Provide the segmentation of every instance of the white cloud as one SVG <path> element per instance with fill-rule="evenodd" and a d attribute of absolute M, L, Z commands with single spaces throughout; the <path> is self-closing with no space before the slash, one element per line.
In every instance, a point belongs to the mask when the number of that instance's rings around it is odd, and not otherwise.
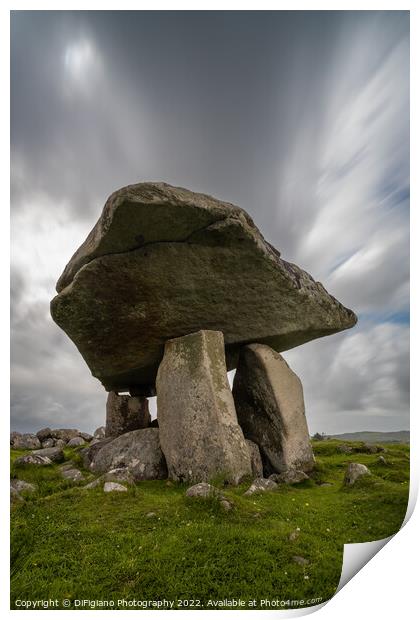
<path fill-rule="evenodd" d="M 99 53 L 93 42 L 86 38 L 82 38 L 75 41 L 69 42 L 65 47 L 63 54 L 63 76 L 64 80 L 63 89 L 63 93 L 67 96 L 92 96 L 97 94 L 98 81 L 102 78 L 103 70 L 103 64 Z"/>

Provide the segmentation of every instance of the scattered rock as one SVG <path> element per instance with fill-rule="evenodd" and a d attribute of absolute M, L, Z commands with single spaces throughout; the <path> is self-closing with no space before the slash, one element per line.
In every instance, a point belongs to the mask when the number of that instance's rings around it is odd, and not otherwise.
<path fill-rule="evenodd" d="M 163 479 L 167 477 L 167 470 L 165 460 L 159 444 L 159 429 L 148 428 L 129 432 L 114 439 L 108 439 L 104 445 L 97 444 L 89 449 L 89 454 L 88 458 L 92 458 L 89 469 L 94 472 L 105 473 L 113 469 L 124 467 L 128 469 L 136 481 L 152 479 Z"/>
<path fill-rule="evenodd" d="M 127 467 L 121 467 L 109 471 L 102 476 L 103 480 L 109 482 L 124 482 L 127 484 L 132 485 L 136 484 L 133 475 Z"/>
<path fill-rule="evenodd" d="M 251 460 L 251 467 L 252 475 L 257 478 L 263 478 L 263 466 L 260 451 L 258 445 L 252 441 L 246 438 L 246 443 L 249 449 Z"/>
<path fill-rule="evenodd" d="M 220 492 L 217 488 L 206 482 L 201 482 L 189 487 L 185 493 L 187 497 L 200 497 L 204 498 L 213 497 L 220 497 Z"/>
<path fill-rule="evenodd" d="M 42 448 L 50 448 L 56 446 L 55 441 L 53 438 L 49 438 L 42 441 Z"/>
<path fill-rule="evenodd" d="M 152 518 L 156 517 L 156 513 L 154 512 L 149 512 L 146 514 L 146 518 Z"/>
<path fill-rule="evenodd" d="M 61 472 L 62 477 L 73 482 L 80 482 L 84 480 L 85 480 L 85 478 L 81 472 L 81 471 L 75 468 L 64 469 Z"/>
<path fill-rule="evenodd" d="M 36 449 L 41 448 L 41 442 L 35 434 L 27 433 L 23 434 L 17 433 L 11 433 L 11 444 L 14 449 Z"/>
<path fill-rule="evenodd" d="M 233 384 L 233 393 L 238 419 L 246 438 L 255 442 L 259 447 L 261 454 L 265 476 L 291 469 L 297 469 L 305 472 L 311 471 L 314 465 L 314 458 L 305 413 L 302 385 L 299 378 L 290 368 L 281 355 L 266 345 L 258 344 L 251 344 L 242 347 L 238 365 Z"/>
<path fill-rule="evenodd" d="M 90 434 L 85 432 L 80 432 L 80 436 L 86 443 L 90 443 L 93 439 L 93 435 Z"/>
<path fill-rule="evenodd" d="M 339 453 L 346 454 L 350 454 L 353 452 L 353 448 L 351 446 L 344 444 L 337 446 L 337 452 Z"/>
<path fill-rule="evenodd" d="M 97 439 L 104 439 L 105 437 L 105 426 L 99 426 L 94 432 L 94 438 Z"/>
<path fill-rule="evenodd" d="M 43 466 L 52 464 L 52 460 L 46 456 L 31 454 L 27 454 L 29 455 L 22 456 L 16 459 L 14 463 L 16 464 L 33 465 L 38 465 Z"/>
<path fill-rule="evenodd" d="M 34 492 L 36 489 L 36 485 L 29 483 L 19 479 L 13 478 L 10 482 L 10 487 L 12 488 L 19 493 L 24 492 Z"/>
<path fill-rule="evenodd" d="M 48 427 L 47 427 L 38 431 L 36 434 L 40 442 L 43 443 L 44 441 L 52 438 L 52 429 Z M 45 446 L 48 447 L 52 447 L 50 446 Z"/>
<path fill-rule="evenodd" d="M 288 537 L 289 541 L 293 541 L 297 539 L 299 537 L 300 533 L 300 529 L 295 529 L 290 533 Z"/>
<path fill-rule="evenodd" d="M 378 464 L 383 465 L 387 465 L 388 463 L 385 458 L 381 455 L 380 455 L 377 460 Z"/>
<path fill-rule="evenodd" d="M 223 510 L 228 511 L 229 511 L 232 509 L 232 505 L 228 500 L 224 499 L 223 498 L 220 502 L 220 506 L 221 506 Z"/>
<path fill-rule="evenodd" d="M 369 454 L 375 454 L 379 451 L 377 446 L 372 444 L 366 443 L 365 443 L 362 448 L 364 452 L 365 452 Z"/>
<path fill-rule="evenodd" d="M 127 492 L 127 488 L 124 486 L 118 483 L 114 482 L 105 482 L 103 489 L 104 493 L 113 492 Z"/>
<path fill-rule="evenodd" d="M 124 395 L 120 395 L 112 390 L 108 395 L 106 406 L 106 419 L 105 436 L 114 438 L 131 431 L 149 427 L 151 419 L 149 411 L 148 402 L 147 398 Z"/>
<path fill-rule="evenodd" d="M 76 429 L 53 429 L 51 432 L 51 436 L 55 439 L 60 439 L 66 442 L 66 443 L 71 439 L 79 436 L 79 431 Z"/>
<path fill-rule="evenodd" d="M 309 564 L 309 561 L 305 558 L 301 556 L 293 556 L 292 559 L 293 562 L 301 566 L 305 566 Z"/>
<path fill-rule="evenodd" d="M 40 456 L 47 457 L 53 462 L 57 462 L 58 463 L 64 461 L 64 454 L 62 449 L 58 447 L 54 447 L 50 448 L 45 448 L 38 450 L 34 451 L 34 455 Z"/>
<path fill-rule="evenodd" d="M 10 432 L 10 446 L 13 446 L 16 439 L 21 437 L 23 435 L 20 433 L 15 431 L 11 431 L 13 432 Z"/>
<path fill-rule="evenodd" d="M 270 480 L 272 480 L 278 484 L 282 483 L 289 484 L 297 484 L 305 480 L 309 480 L 309 476 L 304 472 L 299 470 L 293 469 L 289 469 L 280 473 L 272 474 L 269 477 Z"/>
<path fill-rule="evenodd" d="M 251 494 L 264 492 L 274 490 L 278 487 L 277 483 L 272 480 L 268 479 L 260 478 L 256 478 L 253 482 L 248 490 L 243 494 L 246 496 L 253 495 Z"/>
<path fill-rule="evenodd" d="M 207 481 L 222 473 L 226 481 L 236 484 L 247 475 L 251 475 L 251 463 L 249 450 L 238 422 L 226 372 L 223 333 L 214 331 L 202 330 L 193 334 L 167 341 L 165 345 L 165 353 L 158 372 L 156 385 L 160 443 L 167 462 L 169 477 L 175 480 L 186 481 Z"/>
<path fill-rule="evenodd" d="M 99 379 L 108 391 L 142 389 L 145 396 L 152 392 L 165 341 L 197 330 L 197 326 L 209 326 L 224 333 L 230 368 L 235 367 L 237 352 L 243 342 L 265 342 L 277 350 L 289 349 L 308 341 L 352 327 L 357 320 L 353 312 L 345 308 L 305 271 L 281 259 L 278 251 L 266 242 L 248 214 L 237 206 L 163 183 L 141 183 L 117 190 L 108 198 L 101 216 L 86 240 L 71 258 L 57 284 L 58 295 L 51 302 L 51 316 L 74 342 L 83 355 L 93 375 Z"/>
<path fill-rule="evenodd" d="M 369 475 L 370 473 L 369 469 L 365 465 L 357 463 L 349 463 L 346 470 L 344 478 L 344 484 L 348 486 L 352 486 L 358 479 L 366 475 Z"/>
<path fill-rule="evenodd" d="M 80 446 L 85 444 L 85 440 L 81 437 L 79 436 L 70 439 L 67 444 L 67 447 L 75 447 Z"/>

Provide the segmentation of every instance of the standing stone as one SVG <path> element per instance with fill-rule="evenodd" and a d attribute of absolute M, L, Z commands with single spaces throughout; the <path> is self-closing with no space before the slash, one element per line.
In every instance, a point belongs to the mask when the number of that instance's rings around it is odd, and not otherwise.
<path fill-rule="evenodd" d="M 160 443 L 167 462 L 169 475 L 173 480 L 209 481 L 214 477 L 223 476 L 226 481 L 237 484 L 244 476 L 251 475 L 250 453 L 237 419 L 233 400 L 227 378 L 223 334 L 216 331 L 203 330 L 198 332 L 168 341 L 165 346 L 164 356 L 157 375 L 157 403 Z"/>
<path fill-rule="evenodd" d="M 105 437 L 117 437 L 127 432 L 149 427 L 151 419 L 149 411 L 147 398 L 138 397 L 134 397 L 126 395 L 120 395 L 115 392 L 109 392 L 106 407 L 106 418 Z"/>
<path fill-rule="evenodd" d="M 233 393 L 238 419 L 246 438 L 256 443 L 260 448 L 265 476 L 293 469 L 308 472 L 314 467 L 314 459 L 305 414 L 302 385 L 298 377 L 289 367 L 281 355 L 266 345 L 252 344 L 243 347 L 233 385 Z"/>

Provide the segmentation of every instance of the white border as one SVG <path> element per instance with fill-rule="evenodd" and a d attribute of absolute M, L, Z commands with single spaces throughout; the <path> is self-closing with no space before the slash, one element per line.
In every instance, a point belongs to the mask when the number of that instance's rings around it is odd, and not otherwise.
<path fill-rule="evenodd" d="M 326 620 L 339 617 L 344 620 L 352 618 L 363 610 L 363 617 L 375 614 L 386 620 L 402 614 L 410 619 L 418 609 L 417 588 L 418 561 L 414 550 L 419 548 L 420 514 L 418 508 L 408 523 L 417 496 L 419 479 L 419 401 L 416 381 L 420 375 L 417 349 L 419 306 L 419 284 L 415 269 L 419 263 L 418 245 L 414 233 L 418 234 L 419 226 L 418 208 L 411 208 L 411 264 L 413 268 L 411 293 L 412 317 L 411 334 L 412 362 L 411 376 L 412 380 L 411 458 L 410 504 L 404 529 L 392 539 L 381 552 L 351 580 L 351 585 L 345 587 L 324 607 L 318 612 L 318 617 Z M 308 1 L 280 2 L 231 2 L 216 0 L 201 3 L 168 1 L 140 2 L 122 0 L 118 3 L 104 2 L 61 2 L 59 10 L 319 10 L 411 10 L 411 91 L 412 95 L 411 112 L 412 137 L 420 135 L 418 123 L 413 111 L 420 109 L 417 85 L 418 61 L 418 10 L 414 1 L 398 2 L 387 1 L 353 2 L 341 2 L 333 1 L 316 3 Z M 9 81 L 10 44 L 9 10 L 57 10 L 57 2 L 49 1 L 40 2 L 16 1 L 3 4 L 0 10 L 0 63 L 3 85 L 2 89 L 0 123 L 2 140 L 1 147 L 1 165 L 3 196 L 0 251 L 1 255 L 0 265 L 2 278 L 2 302 L 0 306 L 2 331 L 1 384 L 3 395 L 9 395 L 9 336 L 6 329 L 9 314 L 7 293 L 9 278 L 9 238 L 7 230 L 9 197 Z M 4 534 L 10 530 L 7 507 L 3 512 L 1 546 L 1 571 L 2 597 L 0 608 L 6 615 L 20 616 L 23 612 L 9 610 L 9 554 L 8 539 Z M 2 403 L 1 426 L 3 443 L 1 453 L 3 473 L 8 471 L 8 420 L 9 398 L 5 397 Z M 313 613 L 319 607 L 306 610 L 295 610 L 279 612 L 248 611 L 244 612 L 228 612 L 230 617 L 247 612 L 249 618 L 280 614 L 282 618 Z M 412 205 L 419 205 L 416 176 L 412 174 Z M 412 170 L 419 170 L 416 144 L 411 144 Z M 2 475 L 1 484 L 6 507 L 9 495 L 7 477 Z M 155 619 L 165 612 L 142 611 L 142 618 L 148 618 L 151 613 Z M 203 611 L 198 614 L 217 614 L 220 619 L 221 612 Z M 43 611 L 34 611 L 32 617 L 38 617 Z M 174 611 L 179 616 L 190 612 Z M 67 612 L 58 610 L 54 617 Z M 72 615 L 80 611 L 70 611 Z"/>

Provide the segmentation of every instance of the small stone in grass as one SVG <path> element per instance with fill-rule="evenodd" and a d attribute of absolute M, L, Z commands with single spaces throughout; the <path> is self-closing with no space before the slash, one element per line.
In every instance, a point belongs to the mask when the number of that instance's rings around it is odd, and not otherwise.
<path fill-rule="evenodd" d="M 309 561 L 301 556 L 293 556 L 292 559 L 293 562 L 301 566 L 305 566 L 305 565 L 309 564 Z"/>
<path fill-rule="evenodd" d="M 118 483 L 114 482 L 105 482 L 103 489 L 105 493 L 112 492 L 127 492 L 127 488 L 124 486 Z"/>

